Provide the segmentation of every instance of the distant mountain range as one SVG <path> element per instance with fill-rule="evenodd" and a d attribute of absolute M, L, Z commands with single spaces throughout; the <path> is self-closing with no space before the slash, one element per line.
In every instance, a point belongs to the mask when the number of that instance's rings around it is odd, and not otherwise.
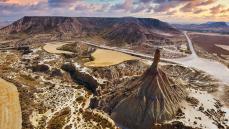
<path fill-rule="evenodd" d="M 116 42 L 137 43 L 144 42 L 153 38 L 162 38 L 166 36 L 176 34 L 180 34 L 180 31 L 176 29 L 167 23 L 161 21 L 157 19 L 147 18 L 138 18 L 130 17 L 116 18 L 80 17 L 62 17 L 40 16 L 34 16 L 30 17 L 26 16 L 11 24 L 1 29 L 0 32 L 9 34 L 14 33 L 25 33 L 29 34 L 48 33 L 52 33 L 71 34 L 75 36 L 83 36 L 87 35 L 92 36 L 100 36 L 105 39 Z"/>
<path fill-rule="evenodd" d="M 229 23 L 225 22 L 206 22 L 208 23 L 198 24 L 174 24 L 174 26 L 178 29 L 191 31 L 206 32 L 213 32 L 220 33 L 229 34 Z"/>
<path fill-rule="evenodd" d="M 211 28 L 215 28 L 228 27 L 228 26 L 226 22 L 206 22 L 208 23 L 200 24 L 200 25 Z"/>

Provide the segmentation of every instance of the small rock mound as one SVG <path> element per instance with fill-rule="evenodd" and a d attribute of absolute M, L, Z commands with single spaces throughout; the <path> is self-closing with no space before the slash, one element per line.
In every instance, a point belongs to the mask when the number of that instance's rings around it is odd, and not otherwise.
<path fill-rule="evenodd" d="M 174 118 L 179 108 L 179 103 L 185 99 L 186 95 L 185 88 L 176 84 L 176 82 L 169 77 L 167 75 L 163 70 L 158 67 L 158 64 L 160 60 L 160 51 L 156 50 L 154 57 L 154 61 L 150 68 L 146 70 L 146 72 L 139 78 L 129 83 L 127 83 L 127 87 L 131 87 L 136 90 L 132 90 L 131 94 L 120 101 L 119 102 L 112 111 L 111 116 L 115 121 L 118 125 L 124 126 L 131 129 L 142 129 L 143 126 L 144 129 L 148 129 L 152 128 L 153 124 L 162 122 L 166 120 L 170 120 Z"/>

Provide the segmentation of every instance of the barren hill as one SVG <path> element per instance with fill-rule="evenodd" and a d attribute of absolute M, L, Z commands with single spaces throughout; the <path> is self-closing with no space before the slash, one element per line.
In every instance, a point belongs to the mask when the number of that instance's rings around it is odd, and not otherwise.
<path fill-rule="evenodd" d="M 159 20 L 150 18 L 135 18 L 131 17 L 115 18 L 81 17 L 52 17 L 46 16 L 48 17 L 36 16 L 30 17 L 26 16 L 13 23 L 12 24 L 1 29 L 0 32 L 11 34 L 12 33 L 24 33 L 29 34 L 50 33 L 71 34 L 75 36 L 99 36 L 110 41 L 118 42 L 135 43 L 143 42 L 153 37 L 160 38 L 164 37 L 166 35 L 180 34 L 180 31 L 179 31 L 168 24 Z"/>
<path fill-rule="evenodd" d="M 146 129 L 151 129 L 155 123 L 162 123 L 167 120 L 171 120 L 176 116 L 177 112 L 180 107 L 179 103 L 185 99 L 187 94 L 186 93 L 186 88 L 177 81 L 173 80 L 171 76 L 164 72 L 164 70 L 159 67 L 158 63 L 160 59 L 160 52 L 157 48 L 154 58 L 154 62 L 142 75 L 135 78 L 131 79 L 126 82 L 119 84 L 121 85 L 112 86 L 116 88 L 107 88 L 108 92 L 103 88 L 100 94 L 91 104 L 93 108 L 97 108 L 106 112 L 111 115 L 111 117 L 118 125 L 132 129 L 142 129 L 143 126 Z M 137 68 L 143 70 L 145 68 Z"/>
<path fill-rule="evenodd" d="M 112 112 L 111 116 L 117 123 L 125 126 L 132 129 L 140 129 L 143 127 L 146 129 L 150 129 L 154 123 L 159 123 L 168 120 L 172 119 L 176 115 L 179 108 L 179 103 L 184 100 L 186 95 L 184 87 L 176 85 L 176 83 L 171 79 L 157 66 L 160 59 L 160 52 L 161 51 L 157 50 L 154 57 L 154 62 L 149 69 L 148 68 L 141 78 L 129 83 L 133 87 L 137 87 L 137 90 L 127 97 L 119 102 Z"/>

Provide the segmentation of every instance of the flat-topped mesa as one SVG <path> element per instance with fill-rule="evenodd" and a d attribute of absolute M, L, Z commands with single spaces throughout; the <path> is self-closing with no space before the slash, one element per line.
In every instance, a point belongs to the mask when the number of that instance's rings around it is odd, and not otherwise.
<path fill-rule="evenodd" d="M 138 79 L 132 82 L 128 83 L 132 87 L 136 87 L 136 90 L 133 90 L 132 94 L 127 97 L 123 99 L 116 105 L 111 114 L 111 116 L 116 122 L 116 123 L 121 125 L 130 129 L 142 129 L 143 126 L 146 129 L 150 129 L 156 123 L 161 123 L 167 120 L 170 120 L 174 118 L 179 108 L 179 104 L 186 96 L 185 88 L 181 86 L 177 85 L 175 81 L 169 77 L 167 75 L 158 65 L 160 58 L 160 51 L 157 49 L 154 56 L 154 61 L 150 68 L 146 70 L 146 72 Z"/>

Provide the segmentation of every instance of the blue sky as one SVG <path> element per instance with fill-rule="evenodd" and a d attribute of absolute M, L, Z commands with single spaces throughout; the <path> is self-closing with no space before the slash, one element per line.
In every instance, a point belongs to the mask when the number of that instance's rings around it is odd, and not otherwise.
<path fill-rule="evenodd" d="M 24 16 L 70 16 L 74 17 L 78 16 L 109 17 L 122 17 L 127 16 L 142 17 L 157 18 L 169 22 L 177 22 L 182 23 L 214 21 L 229 21 L 229 0 L 0 0 L 0 21 L 16 20 Z"/>

